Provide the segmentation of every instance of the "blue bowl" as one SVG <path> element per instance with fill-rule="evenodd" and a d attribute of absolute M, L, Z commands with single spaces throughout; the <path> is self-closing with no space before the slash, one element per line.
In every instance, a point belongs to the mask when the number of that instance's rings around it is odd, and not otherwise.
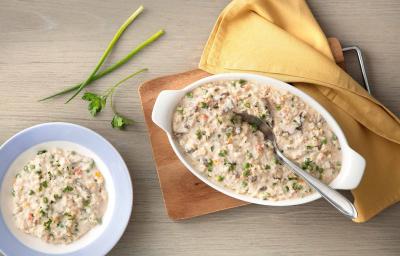
<path fill-rule="evenodd" d="M 9 226 L 11 222 L 9 216 L 5 220 L 5 212 L 9 209 L 1 209 L 0 220 L 0 251 L 6 255 L 41 255 L 45 254 L 64 255 L 104 255 L 111 250 L 121 237 L 129 221 L 132 209 L 132 185 L 128 169 L 124 161 L 118 152 L 108 141 L 98 134 L 91 130 L 78 125 L 67 123 L 45 123 L 28 128 L 18 133 L 3 144 L 0 148 L 0 181 L 2 194 L 0 198 L 0 206 L 4 206 L 8 193 L 3 193 L 9 188 L 4 186 L 6 178 L 11 175 L 6 174 L 12 164 L 18 157 L 29 149 L 44 143 L 56 143 L 56 141 L 61 141 L 75 145 L 91 152 L 96 158 L 100 160 L 103 169 L 99 168 L 105 178 L 106 188 L 109 195 L 109 200 L 106 212 L 104 218 L 107 214 L 107 221 L 103 221 L 99 228 L 91 235 L 87 234 L 80 239 L 69 245 L 51 245 L 46 249 L 47 245 L 43 246 L 32 245 L 32 242 L 24 241 L 23 236 L 32 236 L 25 234 L 19 236 L 15 230 Z M 78 244 L 81 239 L 86 241 L 82 244 Z M 37 239 L 39 243 L 44 243 L 36 237 L 31 239 Z M 85 236 L 92 237 L 86 239 Z"/>

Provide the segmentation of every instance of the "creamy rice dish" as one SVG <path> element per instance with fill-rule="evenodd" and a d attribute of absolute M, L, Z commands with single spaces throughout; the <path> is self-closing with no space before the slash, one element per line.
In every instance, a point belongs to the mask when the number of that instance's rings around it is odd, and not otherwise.
<path fill-rule="evenodd" d="M 283 153 L 303 169 L 327 184 L 331 182 L 338 174 L 341 168 L 341 149 L 337 138 L 321 115 L 310 107 L 298 97 L 286 91 L 244 80 L 219 81 L 206 84 L 195 89 L 184 96 L 178 104 L 174 113 L 172 126 L 175 138 L 180 145 L 183 152 L 194 168 L 205 175 L 216 183 L 237 193 L 247 195 L 261 199 L 274 201 L 304 197 L 314 192 L 305 182 L 279 161 L 275 156 L 271 142 L 265 140 L 263 134 L 250 124 L 243 122 L 236 113 L 245 112 L 257 116 L 273 126 L 273 131 L 276 137 L 278 146 Z"/>
<path fill-rule="evenodd" d="M 16 226 L 25 233 L 38 237 L 49 243 L 58 244 L 68 244 L 78 239 L 95 226 L 100 224 L 107 205 L 107 192 L 105 188 L 104 179 L 101 173 L 96 167 L 95 162 L 90 158 L 73 151 L 58 149 L 40 150 L 35 157 L 24 166 L 16 175 L 11 192 L 13 197 L 13 215 Z"/>

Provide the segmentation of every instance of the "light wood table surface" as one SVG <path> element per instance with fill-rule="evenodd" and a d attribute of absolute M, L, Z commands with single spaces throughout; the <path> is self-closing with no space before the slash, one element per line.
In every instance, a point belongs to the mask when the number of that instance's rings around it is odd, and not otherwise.
<path fill-rule="evenodd" d="M 400 255 L 400 204 L 394 205 L 366 224 L 357 224 L 347 220 L 322 200 L 301 206 L 278 208 L 251 205 L 176 223 L 168 219 L 165 211 L 137 92 L 140 82 L 159 76 L 196 68 L 204 44 L 219 13 L 229 1 L 185 1 L 181 0 L 157 1 L 115 0 L 111 1 L 79 0 L 60 1 L 38 0 L 32 1 L 0 0 L 0 139 L 1 143 L 20 130 L 36 124 L 53 121 L 73 122 L 91 128 L 105 137 L 117 148 L 126 161 L 133 179 L 134 203 L 132 217 L 125 233 L 110 255 L 370 255 Z M 344 0 L 322 1 L 312 0 L 309 4 L 327 35 L 339 37 L 344 45 L 358 44 L 364 51 L 374 95 L 396 114 L 400 115 L 400 2 L 396 0 L 378 1 Z M 149 67 L 150 71 L 125 85 L 117 94 L 117 109 L 138 121 L 125 132 L 113 130 L 109 123 L 112 115 L 109 109 L 96 118 L 91 118 L 86 108 L 87 104 L 79 99 L 65 106 L 62 99 L 41 103 L 35 101 L 41 97 L 86 78 L 115 32 L 123 22 L 141 3 L 147 9 L 123 36 L 107 64 L 112 63 L 130 50 L 139 42 L 161 28 L 165 28 L 167 32 L 165 36 L 118 71 L 95 83 L 91 89 L 100 92 L 139 67 Z"/>

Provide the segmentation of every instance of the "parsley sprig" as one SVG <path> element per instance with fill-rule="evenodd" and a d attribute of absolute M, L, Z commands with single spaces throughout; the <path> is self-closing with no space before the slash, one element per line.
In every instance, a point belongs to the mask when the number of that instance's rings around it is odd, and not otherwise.
<path fill-rule="evenodd" d="M 107 90 L 105 92 L 102 96 L 92 92 L 85 92 L 82 98 L 84 100 L 89 101 L 88 109 L 91 115 L 95 116 L 105 108 L 108 99 L 110 99 L 110 105 L 113 112 L 114 116 L 111 122 L 112 127 L 118 129 L 124 129 L 128 125 L 133 123 L 134 121 L 122 115 L 116 111 L 115 105 L 113 102 L 113 97 L 114 93 L 119 86 L 129 79 L 143 72 L 147 71 L 147 68 L 143 68 L 131 74 L 123 79 Z"/>
<path fill-rule="evenodd" d="M 83 82 L 67 88 L 59 92 L 38 100 L 43 101 L 71 93 L 74 94 L 65 103 L 69 102 L 81 92 L 85 88 L 93 82 L 112 72 L 122 66 L 143 49 L 155 41 L 165 33 L 162 28 L 137 46 L 124 57 L 107 68 L 102 69 L 103 64 L 112 51 L 115 45 L 129 25 L 143 12 L 144 7 L 140 6 L 122 25 L 109 43 L 95 67 L 87 78 Z M 117 112 L 112 101 L 114 92 L 120 84 L 134 76 L 148 69 L 142 69 L 134 73 L 123 79 L 104 93 L 102 96 L 92 92 L 85 92 L 82 99 L 89 102 L 88 110 L 92 116 L 96 116 L 100 112 L 106 107 L 107 99 L 110 98 L 110 104 L 114 114 L 111 124 L 113 128 L 122 129 L 128 125 L 133 123 L 134 121 L 124 116 Z"/>

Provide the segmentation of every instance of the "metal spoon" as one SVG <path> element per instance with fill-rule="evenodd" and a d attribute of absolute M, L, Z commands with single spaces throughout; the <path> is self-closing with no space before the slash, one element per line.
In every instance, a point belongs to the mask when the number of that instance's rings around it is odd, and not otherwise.
<path fill-rule="evenodd" d="M 331 188 L 307 172 L 303 170 L 285 156 L 280 150 L 277 145 L 275 136 L 272 130 L 272 127 L 264 121 L 257 117 L 244 112 L 236 113 L 236 114 L 242 117 L 242 120 L 250 124 L 254 125 L 263 133 L 265 138 L 270 140 L 273 145 L 275 153 L 278 159 L 279 160 L 287 165 L 294 172 L 308 183 L 312 187 L 324 198 L 332 205 L 347 217 L 352 219 L 357 218 L 357 212 L 353 204 L 346 198 L 335 190 Z"/>

